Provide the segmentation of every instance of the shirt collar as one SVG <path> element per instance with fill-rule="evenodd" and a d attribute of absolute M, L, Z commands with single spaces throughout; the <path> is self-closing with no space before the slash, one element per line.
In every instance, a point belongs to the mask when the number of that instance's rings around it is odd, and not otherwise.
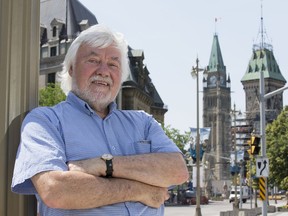
<path fill-rule="evenodd" d="M 97 113 L 91 108 L 89 104 L 74 94 L 74 93 L 70 91 L 67 96 L 67 97 L 66 101 L 74 106 L 78 107 L 76 108 L 84 112 L 88 115 L 92 115 L 93 114 L 97 115 Z M 115 102 L 111 102 L 109 105 L 109 112 L 106 118 L 112 114 L 115 109 L 116 111 L 117 105 Z"/>

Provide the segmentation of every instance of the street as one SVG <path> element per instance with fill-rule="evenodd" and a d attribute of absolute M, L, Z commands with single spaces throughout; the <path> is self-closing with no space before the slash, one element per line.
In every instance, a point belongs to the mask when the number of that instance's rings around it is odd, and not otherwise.
<path fill-rule="evenodd" d="M 201 212 L 203 216 L 219 216 L 220 212 L 232 210 L 233 208 L 232 203 L 229 203 L 229 200 L 225 200 L 223 201 L 210 201 L 208 205 L 201 205 Z M 188 206 L 167 206 L 165 209 L 165 216 L 194 216 L 195 214 L 195 205 L 189 205 L 191 206 L 186 205 Z M 275 202 L 270 200 L 270 205 L 272 206 L 276 206 L 276 207 L 285 205 L 287 201 L 285 200 L 278 200 L 276 205 Z M 276 212 L 274 213 L 269 213 L 266 215 L 273 216 L 283 216 L 288 215 L 288 212 Z M 251 204 L 249 199 L 244 205 L 243 203 L 242 208 L 245 209 L 250 209 Z M 258 203 L 258 207 L 262 207 L 262 201 L 258 200 L 257 205 Z M 252 208 L 254 208 L 254 202 L 252 202 Z"/>

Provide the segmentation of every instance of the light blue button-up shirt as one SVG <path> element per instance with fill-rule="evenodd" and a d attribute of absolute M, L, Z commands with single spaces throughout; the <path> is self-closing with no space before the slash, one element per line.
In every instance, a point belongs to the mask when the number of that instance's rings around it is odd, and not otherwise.
<path fill-rule="evenodd" d="M 150 115 L 142 111 L 136 111 L 118 110 L 115 103 L 110 103 L 110 111 L 107 117 L 103 119 L 98 116 L 89 105 L 70 92 L 66 100 L 53 107 L 39 107 L 31 111 L 25 118 L 22 125 L 21 134 L 21 140 L 17 155 L 12 183 L 12 191 L 17 193 L 28 194 L 35 194 L 38 200 L 40 215 L 45 216 L 86 215 L 101 216 L 105 215 L 114 216 L 139 216 L 164 216 L 164 205 L 157 209 L 146 206 L 139 202 L 125 202 L 92 209 L 78 210 L 66 210 L 49 208 L 42 202 L 33 185 L 30 178 L 36 174 L 44 171 L 55 170 L 60 170 L 64 171 L 69 170 L 66 163 L 69 161 L 81 160 L 95 157 L 99 157 L 105 153 L 109 153 L 115 156 L 120 155 L 131 155 L 147 153 L 166 152 L 180 152 L 176 145 L 166 136 L 158 122 Z"/>

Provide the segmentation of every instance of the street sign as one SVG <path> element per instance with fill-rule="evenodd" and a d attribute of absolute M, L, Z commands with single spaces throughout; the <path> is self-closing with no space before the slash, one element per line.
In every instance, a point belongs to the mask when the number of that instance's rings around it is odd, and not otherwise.
<path fill-rule="evenodd" d="M 268 177 L 269 173 L 269 162 L 268 158 L 264 157 L 256 158 L 256 177 Z"/>

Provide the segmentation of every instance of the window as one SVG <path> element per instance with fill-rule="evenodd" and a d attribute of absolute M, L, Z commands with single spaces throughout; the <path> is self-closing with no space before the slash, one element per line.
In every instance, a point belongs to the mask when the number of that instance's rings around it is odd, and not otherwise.
<path fill-rule="evenodd" d="M 52 32 L 52 36 L 55 37 L 57 36 L 57 28 L 58 27 L 54 26 Z"/>
<path fill-rule="evenodd" d="M 48 75 L 48 83 L 55 83 L 55 73 L 51 73 L 49 74 Z"/>
<path fill-rule="evenodd" d="M 56 56 L 57 54 L 57 47 L 55 46 L 53 47 L 51 47 L 50 50 L 50 56 Z"/>

